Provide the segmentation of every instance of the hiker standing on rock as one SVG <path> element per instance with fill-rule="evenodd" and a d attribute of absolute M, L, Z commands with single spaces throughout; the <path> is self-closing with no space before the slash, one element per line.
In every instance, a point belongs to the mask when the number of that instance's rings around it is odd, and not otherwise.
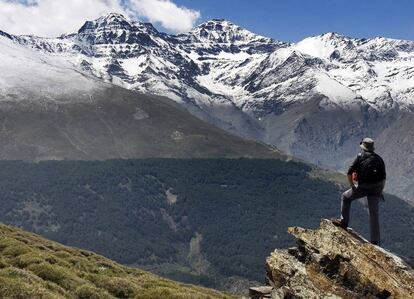
<path fill-rule="evenodd" d="M 333 222 L 336 225 L 346 229 L 349 223 L 351 203 L 356 199 L 367 197 L 370 217 L 370 232 L 371 244 L 380 245 L 379 211 L 379 203 L 382 197 L 382 193 L 385 185 L 386 176 L 385 165 L 383 159 L 379 155 L 374 152 L 374 141 L 370 138 L 365 138 L 359 143 L 362 150 L 349 168 L 347 175 L 349 184 L 351 185 L 351 189 L 347 190 L 342 194 L 341 219 L 334 219 Z M 358 182 L 357 187 L 354 183 L 354 180 Z"/>

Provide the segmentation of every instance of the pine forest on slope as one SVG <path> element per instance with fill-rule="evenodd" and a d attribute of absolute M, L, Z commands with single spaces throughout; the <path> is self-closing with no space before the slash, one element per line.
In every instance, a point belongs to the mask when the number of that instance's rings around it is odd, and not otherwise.
<path fill-rule="evenodd" d="M 274 249 L 293 245 L 293 240 L 287 233 L 287 227 L 294 225 L 317 227 L 319 220 L 324 217 L 337 217 L 340 209 L 340 194 L 342 187 L 330 181 L 331 177 L 305 164 L 291 161 L 255 159 L 149 159 L 145 160 L 75 161 L 49 161 L 34 163 L 7 161 L 0 162 L 0 192 L 2 200 L 0 207 L 0 221 L 22 227 L 68 245 L 92 250 L 124 264 L 139 267 L 176 280 L 199 284 L 242 294 L 256 281 L 263 283 L 264 263 L 266 257 Z M 381 204 L 382 238 L 384 247 L 409 258 L 414 258 L 413 230 L 414 224 L 414 209 L 402 200 L 386 194 L 386 201 Z M 366 209 L 355 203 L 350 226 L 366 235 L 368 226 L 368 215 Z"/>

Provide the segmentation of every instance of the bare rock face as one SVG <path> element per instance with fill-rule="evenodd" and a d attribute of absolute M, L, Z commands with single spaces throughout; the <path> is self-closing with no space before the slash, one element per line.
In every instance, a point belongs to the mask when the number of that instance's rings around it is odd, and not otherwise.
<path fill-rule="evenodd" d="M 266 293 L 261 294 L 251 291 L 252 298 L 405 298 L 414 298 L 414 271 L 402 259 L 379 247 L 371 244 L 362 237 L 350 230 L 345 230 L 335 226 L 331 221 L 323 219 L 319 229 L 314 230 L 297 227 L 291 227 L 288 231 L 298 239 L 298 247 L 282 250 L 275 250 L 267 259 L 266 264 L 268 284 L 273 288 Z"/>

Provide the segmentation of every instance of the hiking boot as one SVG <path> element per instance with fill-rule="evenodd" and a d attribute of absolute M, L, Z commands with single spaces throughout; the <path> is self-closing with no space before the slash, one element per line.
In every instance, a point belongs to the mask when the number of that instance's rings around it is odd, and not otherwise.
<path fill-rule="evenodd" d="M 344 223 L 343 223 L 341 219 L 331 219 L 331 222 L 336 226 L 340 227 L 344 229 L 347 229 L 348 226 Z"/>
<path fill-rule="evenodd" d="M 371 244 L 378 246 L 379 246 L 379 242 L 377 241 L 371 241 Z"/>

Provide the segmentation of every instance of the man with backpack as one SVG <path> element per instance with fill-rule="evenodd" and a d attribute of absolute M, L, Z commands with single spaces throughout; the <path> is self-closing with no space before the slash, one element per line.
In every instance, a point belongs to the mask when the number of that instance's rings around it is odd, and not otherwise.
<path fill-rule="evenodd" d="M 342 195 L 341 218 L 332 220 L 334 224 L 345 229 L 348 227 L 351 205 L 352 201 L 363 197 L 367 197 L 370 217 L 370 230 L 371 244 L 380 245 L 379 212 L 379 203 L 382 197 L 382 192 L 385 186 L 386 174 L 384 161 L 379 155 L 374 152 L 374 141 L 370 138 L 365 138 L 359 143 L 362 150 L 349 168 L 347 175 L 349 184 L 351 185 L 351 189 L 345 191 Z M 357 186 L 354 185 L 355 175 L 356 175 Z"/>

